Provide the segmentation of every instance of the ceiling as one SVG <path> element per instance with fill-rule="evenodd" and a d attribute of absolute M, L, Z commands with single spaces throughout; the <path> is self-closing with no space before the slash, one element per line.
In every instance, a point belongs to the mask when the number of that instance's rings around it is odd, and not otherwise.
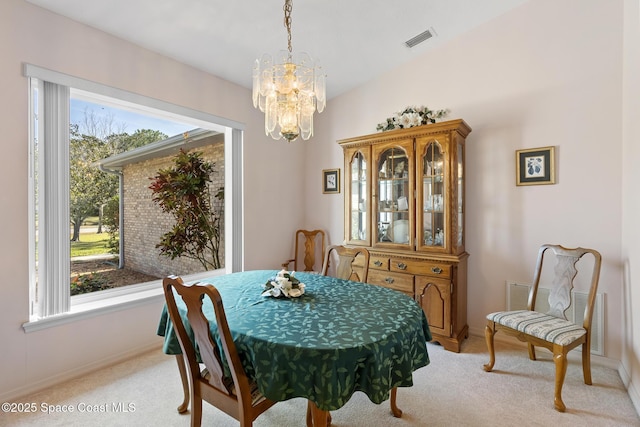
<path fill-rule="evenodd" d="M 306 52 L 321 63 L 327 78 L 327 98 L 332 98 L 396 67 L 528 1 L 526 0 L 335 0 L 295 0 L 291 11 L 293 52 Z M 35 0 L 25 0 L 31 3 L 195 67 L 250 89 L 253 62 L 264 53 L 274 54 L 287 48 L 287 36 L 284 24 L 283 0 Z M 408 48 L 404 42 L 431 28 L 437 35 L 412 48 Z"/>

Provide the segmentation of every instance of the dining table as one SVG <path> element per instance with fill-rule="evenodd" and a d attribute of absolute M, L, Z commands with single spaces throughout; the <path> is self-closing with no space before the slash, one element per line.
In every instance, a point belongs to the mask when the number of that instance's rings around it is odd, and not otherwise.
<path fill-rule="evenodd" d="M 278 270 L 253 270 L 211 277 L 197 282 L 214 285 L 221 295 L 229 327 L 243 366 L 249 378 L 253 379 L 264 396 L 277 402 L 300 397 L 308 400 L 314 426 L 327 425 L 330 421 L 329 411 L 340 409 L 356 391 L 364 392 L 373 403 L 378 404 L 388 399 L 400 387 L 412 387 L 414 371 L 430 363 L 426 344 L 432 337 L 422 308 L 410 297 L 400 292 L 379 286 L 310 273 L 294 272 L 294 277 L 304 284 L 304 294 L 295 298 L 263 296 L 266 284 L 276 276 Z M 185 394 L 183 404 L 185 410 L 189 400 L 188 381 L 179 343 L 165 304 L 156 333 L 164 338 L 163 349 L 165 354 L 176 355 Z M 212 337 L 219 343 L 212 303 L 205 300 L 202 311 L 209 320 Z M 178 309 L 184 323 L 188 324 L 184 302 L 177 296 Z"/>

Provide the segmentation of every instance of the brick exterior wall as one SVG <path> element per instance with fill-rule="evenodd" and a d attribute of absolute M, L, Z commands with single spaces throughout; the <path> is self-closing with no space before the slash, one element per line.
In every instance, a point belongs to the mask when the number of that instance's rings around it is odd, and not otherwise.
<path fill-rule="evenodd" d="M 174 223 L 173 216 L 164 212 L 152 201 L 152 193 L 149 187 L 151 180 L 159 170 L 173 166 L 174 155 L 130 164 L 123 168 L 124 192 L 123 200 L 124 206 L 124 261 L 126 267 L 147 274 L 159 277 L 164 277 L 171 274 L 180 275 L 205 271 L 204 267 L 196 260 L 185 258 L 177 258 L 173 260 L 165 256 L 160 256 L 160 250 L 155 247 L 160 241 L 163 234 L 170 231 Z M 221 224 L 220 261 L 224 267 L 224 202 L 219 200 L 214 197 L 220 187 L 224 186 L 224 143 L 217 143 L 190 150 L 203 152 L 203 159 L 214 163 L 214 172 L 211 176 L 211 182 L 210 186 L 214 210 L 222 216 Z"/>

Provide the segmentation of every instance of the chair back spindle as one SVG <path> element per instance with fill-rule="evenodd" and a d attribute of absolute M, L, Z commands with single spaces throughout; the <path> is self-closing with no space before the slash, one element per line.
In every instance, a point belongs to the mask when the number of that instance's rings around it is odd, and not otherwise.
<path fill-rule="evenodd" d="M 289 269 L 292 262 L 294 271 L 300 271 L 299 269 L 304 268 L 302 271 L 308 272 L 315 271 L 319 272 L 322 267 L 322 263 L 325 250 L 325 232 L 322 230 L 297 230 L 295 234 L 294 257 L 282 263 L 282 268 Z"/>
<path fill-rule="evenodd" d="M 340 245 L 332 245 L 327 248 L 325 255 L 321 274 L 327 276 L 329 272 L 330 261 L 333 255 L 337 256 L 337 262 L 335 266 L 335 277 L 342 279 L 362 282 L 366 282 L 368 278 L 369 261 L 370 257 L 369 251 L 365 248 L 361 247 L 348 247 Z"/>

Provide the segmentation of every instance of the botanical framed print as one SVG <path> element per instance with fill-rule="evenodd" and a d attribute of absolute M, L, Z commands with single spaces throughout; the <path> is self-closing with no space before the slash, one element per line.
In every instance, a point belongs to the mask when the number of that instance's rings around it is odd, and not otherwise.
<path fill-rule="evenodd" d="M 555 147 L 550 146 L 539 148 L 516 150 L 516 182 L 517 186 L 530 185 L 542 185 L 555 183 L 555 166 L 554 151 Z"/>
<path fill-rule="evenodd" d="M 323 193 L 340 193 L 340 169 L 324 169 L 323 172 Z"/>

